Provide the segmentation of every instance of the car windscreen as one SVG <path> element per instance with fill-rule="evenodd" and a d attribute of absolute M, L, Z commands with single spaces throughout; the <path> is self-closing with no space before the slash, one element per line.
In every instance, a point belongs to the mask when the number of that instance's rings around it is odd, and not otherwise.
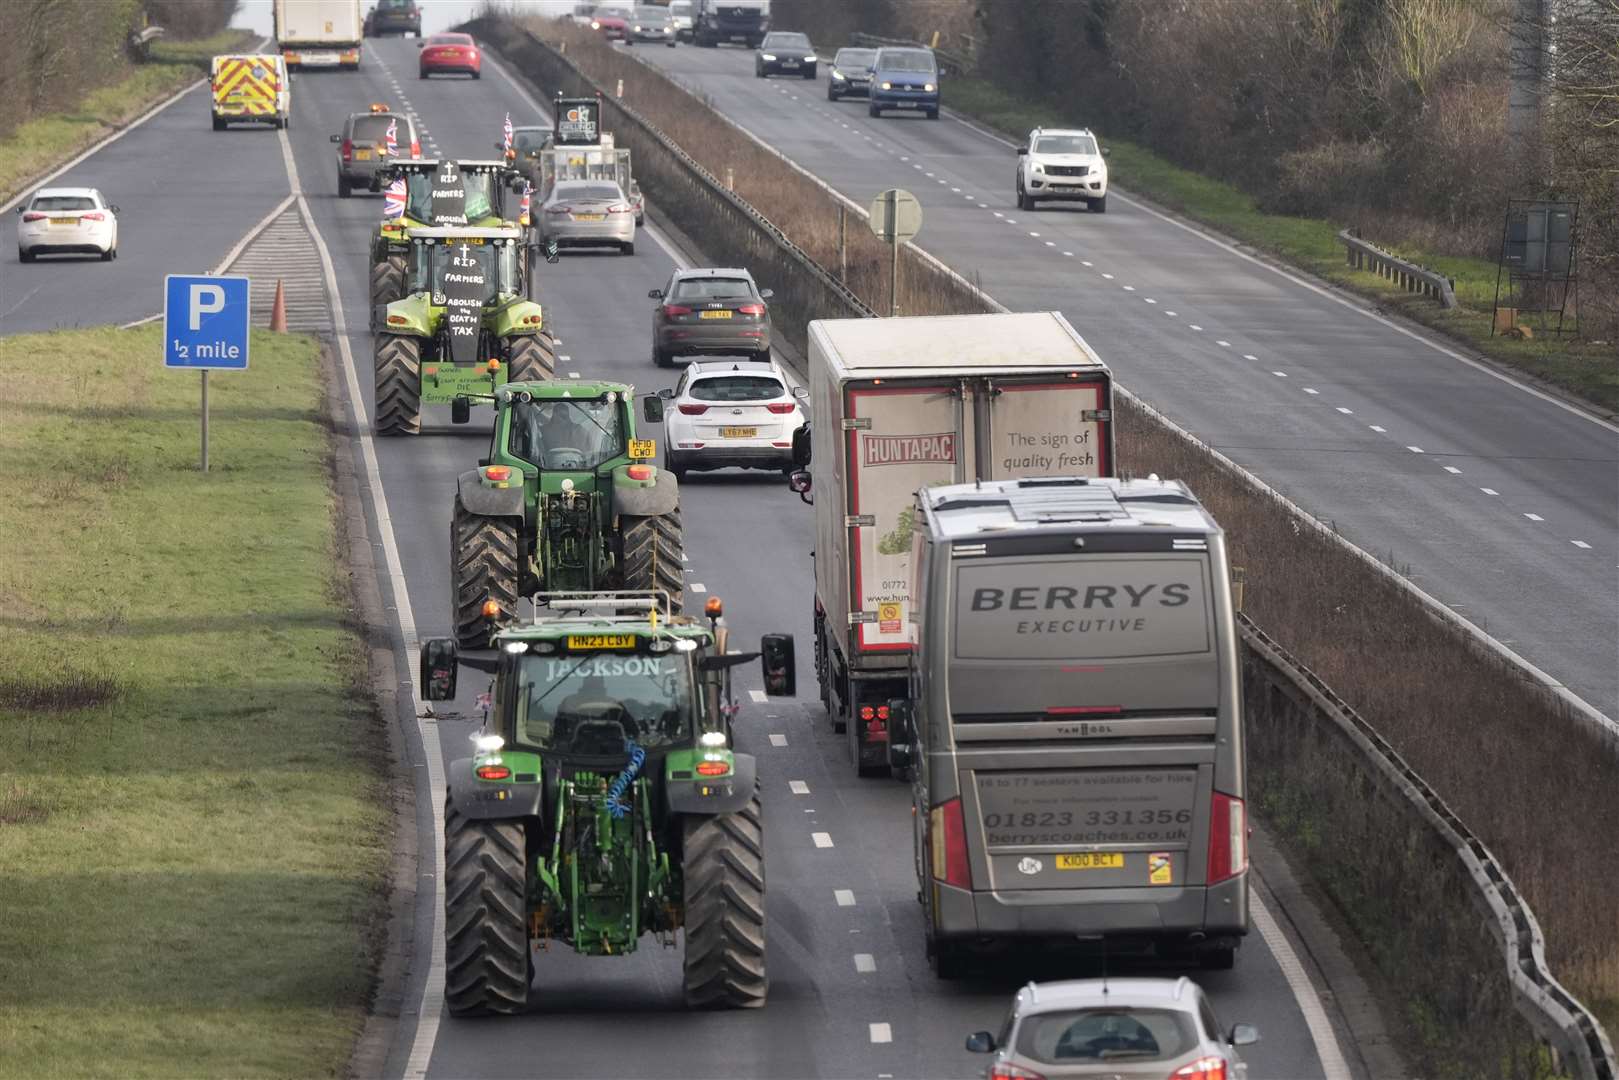
<path fill-rule="evenodd" d="M 42 211 L 87 211 L 96 209 L 94 199 L 86 196 L 40 196 L 35 198 L 29 206 L 29 210 Z"/>
<path fill-rule="evenodd" d="M 468 47 L 474 44 L 471 35 L 455 33 L 445 33 L 432 36 L 428 42 L 428 46 L 459 46 Z"/>
<path fill-rule="evenodd" d="M 492 177 L 491 173 L 463 172 L 462 177 L 465 192 L 464 215 L 469 223 L 495 215 L 492 191 Z M 416 171 L 409 174 L 407 181 L 407 199 L 406 216 L 415 221 L 433 223 L 431 199 L 433 174 Z"/>
<path fill-rule="evenodd" d="M 599 653 L 579 655 L 524 655 L 518 670 L 516 725 L 519 743 L 559 754 L 603 758 L 628 753 L 632 744 L 649 751 L 690 740 L 693 695 L 690 653 L 671 652 L 660 655 L 616 655 Z"/>
<path fill-rule="evenodd" d="M 754 293 L 747 279 L 715 278 L 691 278 L 678 281 L 672 298 L 689 300 L 751 299 Z"/>
<path fill-rule="evenodd" d="M 703 401 L 728 402 L 744 402 L 772 400 L 784 396 L 786 392 L 780 380 L 772 376 L 735 374 L 700 378 L 692 382 L 687 392 L 691 398 Z"/>
<path fill-rule="evenodd" d="M 1027 1015 L 1019 1022 L 1015 1040 L 1016 1053 L 1046 1065 L 1069 1065 L 1161 1061 L 1178 1057 L 1195 1048 L 1198 1039 L 1192 1015 L 1167 1009 L 1109 1007 L 1105 1008 L 1060 1010 Z"/>
<path fill-rule="evenodd" d="M 490 244 L 479 238 L 462 241 L 438 242 L 422 249 L 427 253 L 425 263 L 419 259 L 412 289 L 429 289 L 440 296 L 444 293 L 445 277 L 452 269 L 452 259 L 459 257 L 475 260 L 487 288 L 479 300 L 489 302 L 499 293 L 511 294 L 516 292 L 516 246 L 509 244 Z"/>
<path fill-rule="evenodd" d="M 602 184 L 566 184 L 558 186 L 553 201 L 557 202 L 578 201 L 588 202 L 619 201 L 624 198 L 622 191 L 616 185 Z"/>
<path fill-rule="evenodd" d="M 842 49 L 835 55 L 834 66 L 841 68 L 870 68 L 876 56 L 876 51 L 871 49 Z"/>
<path fill-rule="evenodd" d="M 544 469 L 588 470 L 621 455 L 626 447 L 620 420 L 620 405 L 606 400 L 566 399 L 513 402 L 508 447 L 511 453 Z"/>
<path fill-rule="evenodd" d="M 669 13 L 661 8 L 645 8 L 636 10 L 635 19 L 642 24 L 662 24 L 669 21 Z"/>
<path fill-rule="evenodd" d="M 936 65 L 932 53 L 915 50 L 884 50 L 879 56 L 878 65 L 882 71 L 897 71 L 931 73 L 936 72 Z"/>
<path fill-rule="evenodd" d="M 354 119 L 351 138 L 355 143 L 384 143 L 389 124 L 396 122 L 396 118 L 385 115 L 368 115 Z M 407 125 L 401 121 L 396 129 L 396 139 L 403 145 L 408 145 L 410 139 Z"/>
<path fill-rule="evenodd" d="M 1040 137 L 1035 143 L 1034 152 L 1038 154 L 1062 154 L 1095 155 L 1097 151 L 1095 140 L 1090 135 L 1049 135 Z"/>
<path fill-rule="evenodd" d="M 673 0 L 669 7 L 669 11 L 672 16 L 682 16 L 689 17 L 692 12 L 692 3 L 688 0 Z"/>
<path fill-rule="evenodd" d="M 791 49 L 808 50 L 812 47 L 807 35 L 796 33 L 774 33 L 766 36 L 762 44 L 763 48 Z"/>

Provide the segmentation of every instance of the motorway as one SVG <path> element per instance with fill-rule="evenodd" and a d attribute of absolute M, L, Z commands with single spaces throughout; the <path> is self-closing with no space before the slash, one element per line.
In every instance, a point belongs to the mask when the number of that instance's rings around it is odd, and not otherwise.
<path fill-rule="evenodd" d="M 898 784 L 852 778 L 842 737 L 832 735 L 815 696 L 811 655 L 811 514 L 773 473 L 701 475 L 683 485 L 689 604 L 717 594 L 729 604 L 729 623 L 744 641 L 776 629 L 798 637 L 799 700 L 745 706 L 738 724 L 740 748 L 759 755 L 768 848 L 770 1001 L 763 1011 L 689 1014 L 681 1004 L 679 955 L 648 942 L 630 958 L 585 960 L 560 947 L 537 957 L 535 1007 L 524 1017 L 460 1022 L 437 1012 L 437 971 L 418 961 L 402 994 L 408 1006 L 386 1060 L 389 1076 L 938 1077 L 979 1075 L 985 1061 L 961 1048 L 967 1032 L 998 1026 L 1011 993 L 1023 978 L 1096 973 L 1095 966 L 1049 966 L 945 984 L 926 967 L 912 865 L 908 792 Z M 481 81 L 412 81 L 413 42 L 370 42 L 359 73 L 303 73 L 293 84 L 293 125 L 284 138 L 266 130 L 209 132 L 200 95 L 192 94 L 55 182 L 99 184 L 126 212 L 120 261 L 20 266 L 8 251 L 0 267 L 6 334 L 85 321 L 126 321 L 157 310 L 162 273 L 206 270 L 296 185 L 330 257 L 339 354 L 362 389 L 356 415 L 369 416 L 371 342 L 364 328 L 367 236 L 382 212 L 379 196 L 337 197 L 330 135 L 349 112 L 381 100 L 417 113 L 429 154 L 484 158 L 507 110 L 516 124 L 540 122 L 539 106 L 490 62 Z M 405 641 L 449 632 L 446 538 L 455 479 L 487 445 L 480 412 L 468 428 L 451 428 L 447 410 L 434 410 L 416 439 L 356 439 L 356 457 L 370 488 L 370 522 L 382 566 L 397 558 L 398 574 L 380 573 L 383 596 Z M 650 366 L 648 291 L 683 257 L 649 231 L 634 256 L 571 254 L 541 271 L 541 299 L 562 342 L 559 372 L 637 381 L 642 392 L 673 384 L 674 376 Z M 1266 914 L 1230 972 L 1199 974 L 1225 1024 L 1253 1021 L 1264 1037 L 1247 1055 L 1254 1080 L 1340 1076 L 1335 1042 L 1291 947 Z M 433 786 L 438 760 L 464 755 L 474 725 L 452 714 L 419 724 L 408 692 L 399 719 L 422 739 L 413 752 L 422 842 L 414 956 L 428 959 L 435 937 Z M 682 48 L 672 58 L 741 65 L 738 55 L 702 56 Z M 470 714 L 476 684 L 465 678 L 458 709 Z M 413 656 L 399 657 L 401 684 L 408 689 Z M 427 1016 L 409 1015 L 426 989 Z M 933 124 L 932 138 L 956 126 Z"/>
<path fill-rule="evenodd" d="M 1619 429 L 1441 350 L 1352 300 L 1285 274 L 1127 197 L 1130 178 L 1117 172 L 1106 215 L 1089 214 L 1081 204 L 1044 204 L 1034 213 L 1016 211 L 1014 145 L 949 116 L 933 123 L 916 114 L 869 118 L 863 100 L 827 101 L 825 63 L 817 81 L 754 78 L 751 50 L 634 48 L 636 58 L 665 70 L 728 117 L 863 207 L 889 186 L 911 189 L 924 206 L 924 224 L 916 242 L 1013 310 L 1062 310 L 1129 388 L 1365 549 L 1407 571 L 1419 586 L 1495 636 L 1612 718 L 1619 717 Z"/>

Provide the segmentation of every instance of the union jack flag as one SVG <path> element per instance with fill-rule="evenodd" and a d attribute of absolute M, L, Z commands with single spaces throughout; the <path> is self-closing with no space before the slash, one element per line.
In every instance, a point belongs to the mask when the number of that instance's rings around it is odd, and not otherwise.
<path fill-rule="evenodd" d="M 406 209 L 407 195 L 406 180 L 402 177 L 393 181 L 385 191 L 384 208 L 384 220 L 402 218 Z"/>
<path fill-rule="evenodd" d="M 397 134 L 397 119 L 391 119 L 385 135 L 385 147 L 386 155 L 391 157 L 400 155 Z"/>
<path fill-rule="evenodd" d="M 529 181 L 525 180 L 522 192 L 519 210 L 524 223 L 526 223 L 531 207 L 531 199 L 532 185 Z"/>
<path fill-rule="evenodd" d="M 512 149 L 513 139 L 514 134 L 512 122 L 509 113 L 506 113 L 503 128 L 504 150 L 509 151 Z"/>

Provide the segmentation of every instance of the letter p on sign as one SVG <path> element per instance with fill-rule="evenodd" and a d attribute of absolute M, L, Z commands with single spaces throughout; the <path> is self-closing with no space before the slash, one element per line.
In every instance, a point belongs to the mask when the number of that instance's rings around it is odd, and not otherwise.
<path fill-rule="evenodd" d="M 192 283 L 189 288 L 188 321 L 191 332 L 201 330 L 201 319 L 204 314 L 215 314 L 224 310 L 225 302 L 225 291 L 220 285 Z"/>

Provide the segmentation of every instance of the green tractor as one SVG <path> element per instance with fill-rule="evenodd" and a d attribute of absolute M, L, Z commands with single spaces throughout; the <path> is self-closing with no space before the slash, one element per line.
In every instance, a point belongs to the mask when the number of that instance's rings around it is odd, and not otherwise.
<path fill-rule="evenodd" d="M 488 645 L 488 604 L 505 620 L 515 616 L 519 597 L 542 591 L 640 590 L 665 592 L 678 612 L 684 584 L 683 541 L 676 476 L 650 463 L 656 456 L 655 440 L 636 438 L 632 387 L 623 383 L 571 380 L 512 382 L 496 388 L 490 398 L 496 410 L 489 456 L 458 478 L 451 527 L 451 585 L 456 639 L 461 648 L 476 649 Z M 664 401 L 651 396 L 643 402 L 648 423 L 662 420 Z"/>
<path fill-rule="evenodd" d="M 632 953 L 647 933 L 669 948 L 683 935 L 684 998 L 691 1008 L 762 1007 L 767 996 L 764 844 L 755 758 L 732 750 L 732 669 L 763 656 L 766 694 L 792 696 L 795 676 L 792 637 L 766 634 L 759 653 L 730 653 L 717 599 L 708 601 L 709 621 L 670 614 L 664 594 L 612 593 L 589 596 L 541 593 L 533 622 L 500 621 L 489 635 L 494 654 L 460 655 L 452 639 L 429 639 L 420 648 L 421 686 L 430 702 L 455 699 L 458 664 L 486 672 L 494 678 L 474 755 L 448 763 L 444 810 L 445 896 L 445 999 L 452 1016 L 522 1013 L 535 993 L 535 951 L 560 942 L 589 957 Z"/>
<path fill-rule="evenodd" d="M 398 211 L 394 217 L 385 217 L 372 235 L 370 254 L 370 293 L 372 313 L 405 296 L 409 272 L 410 230 L 434 226 L 466 226 L 492 228 L 513 224 L 528 227 L 521 208 L 522 192 L 527 180 L 516 168 L 501 161 L 456 161 L 432 159 L 407 159 L 394 162 L 379 172 L 379 182 L 385 191 L 395 180 L 406 182 L 402 207 L 387 195 L 384 208 Z"/>
<path fill-rule="evenodd" d="M 496 228 L 430 227 L 411 230 L 407 296 L 381 308 L 374 340 L 376 432 L 383 435 L 418 434 L 423 404 L 451 404 L 453 422 L 466 423 L 472 397 L 486 397 L 508 381 L 540 381 L 553 377 L 557 349 L 538 304 L 528 298 L 527 250 L 523 229 L 509 225 Z"/>

